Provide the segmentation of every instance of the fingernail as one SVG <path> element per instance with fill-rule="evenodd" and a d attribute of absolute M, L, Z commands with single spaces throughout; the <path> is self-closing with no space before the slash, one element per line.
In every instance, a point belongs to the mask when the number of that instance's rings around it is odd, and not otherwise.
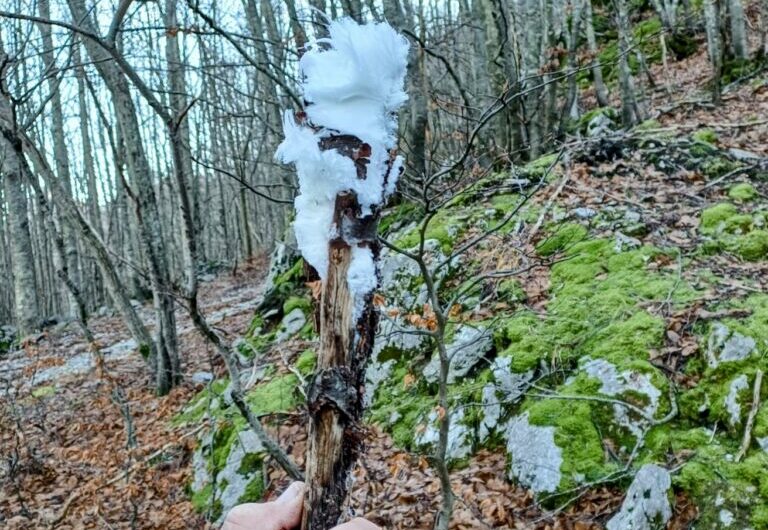
<path fill-rule="evenodd" d="M 295 499 L 301 495 L 303 491 L 304 486 L 304 482 L 294 482 L 281 494 L 277 500 L 277 502 L 286 503 L 291 501 Z"/>

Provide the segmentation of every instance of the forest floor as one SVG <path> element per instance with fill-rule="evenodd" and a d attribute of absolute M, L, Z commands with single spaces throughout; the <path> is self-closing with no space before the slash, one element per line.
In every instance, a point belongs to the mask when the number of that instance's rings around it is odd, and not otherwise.
<path fill-rule="evenodd" d="M 204 385 L 204 373 L 225 374 L 221 363 L 179 309 L 178 320 L 185 375 L 183 384 L 164 397 L 155 396 L 146 368 L 118 317 L 96 317 L 89 322 L 107 358 L 104 366 L 95 366 L 87 347 L 73 325 L 53 327 L 0 363 L 0 455 L 4 474 L 0 478 L 0 526 L 10 529 L 35 528 L 112 528 L 179 529 L 208 528 L 208 523 L 194 511 L 187 492 L 196 435 L 205 425 L 173 426 L 172 420 Z M 654 245 L 690 249 L 698 245 L 698 220 L 702 209 L 722 201 L 736 177 L 711 185 L 692 172 L 680 172 L 673 177 L 644 169 L 643 160 L 623 160 L 600 167 L 576 169 L 558 194 L 556 182 L 540 194 L 542 203 L 557 193 L 556 204 L 564 208 L 627 205 L 640 210 L 652 229 L 646 240 Z M 508 482 L 506 454 L 481 451 L 452 476 L 458 498 L 453 528 L 599 529 L 608 515 L 615 512 L 623 499 L 621 491 L 608 486 L 594 489 L 563 510 L 541 511 L 529 492 Z M 373 427 L 368 430 L 367 450 L 356 471 L 351 503 L 356 511 L 389 528 L 429 529 L 439 498 L 439 484 L 426 460 L 395 448 L 390 436 Z M 703 52 L 674 65 L 671 78 L 682 85 L 674 100 L 660 88 L 653 96 L 659 126 L 686 133 L 705 127 L 717 130 L 719 148 L 742 148 L 764 156 L 768 155 L 768 125 L 742 125 L 756 116 L 768 116 L 768 83 L 747 83 L 726 95 L 722 106 L 713 110 L 700 88 L 707 69 Z M 246 334 L 266 271 L 265 257 L 240 266 L 236 275 L 226 273 L 202 286 L 203 313 L 231 340 Z M 721 278 L 732 278 L 710 294 L 724 299 L 737 293 L 768 290 L 768 262 L 746 263 L 726 253 L 707 259 L 706 268 L 717 269 Z M 286 415 L 274 435 L 301 464 L 305 447 L 305 412 Z M 528 282 L 529 300 L 543 308 L 546 304 L 547 274 L 541 271 Z M 697 512 L 690 502 L 680 497 L 669 528 L 686 528 Z M 690 337 L 669 335 L 675 341 L 663 362 L 671 362 Z M 271 354 L 279 365 L 283 356 L 301 350 L 305 345 L 296 341 Z M 276 470 L 271 476 L 270 495 L 285 486 L 285 478 Z M 692 315 L 664 314 L 670 324 Z M 607 171 L 629 177 L 602 178 Z M 141 315 L 149 322 L 151 309 L 144 307 Z M 766 183 L 758 191 L 765 201 Z M 695 274 L 695 265 L 680 274 Z"/>

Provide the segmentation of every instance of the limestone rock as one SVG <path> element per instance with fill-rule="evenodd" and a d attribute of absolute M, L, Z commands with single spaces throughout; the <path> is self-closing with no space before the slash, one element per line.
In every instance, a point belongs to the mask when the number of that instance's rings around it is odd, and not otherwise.
<path fill-rule="evenodd" d="M 584 219 L 585 220 L 590 219 L 596 216 L 597 212 L 593 209 L 586 207 L 579 207 L 572 211 L 573 215 L 580 219 Z"/>
<path fill-rule="evenodd" d="M 486 385 L 483 389 L 482 395 L 483 415 L 478 432 L 479 441 L 484 441 L 497 427 L 501 418 L 503 408 L 507 408 L 521 399 L 525 391 L 529 388 L 534 375 L 533 370 L 523 373 L 516 373 L 511 371 L 511 357 L 498 357 L 491 364 L 491 368 L 495 381 Z"/>
<path fill-rule="evenodd" d="M 452 341 L 446 347 L 446 353 L 450 362 L 447 382 L 452 383 L 468 374 L 471 369 L 481 360 L 492 347 L 492 335 L 487 329 L 463 325 L 457 331 Z M 430 362 L 424 369 L 424 375 L 428 382 L 435 382 L 439 379 L 440 367 L 439 354 L 435 352 Z"/>
<path fill-rule="evenodd" d="M 672 513 L 667 493 L 671 485 L 670 473 L 664 468 L 654 464 L 646 464 L 638 472 L 628 490 L 620 511 L 607 523 L 606 530 L 660 530 L 664 528 Z"/>
<path fill-rule="evenodd" d="M 731 426 L 735 426 L 741 422 L 741 405 L 739 401 L 739 394 L 748 389 L 749 385 L 746 374 L 742 374 L 732 381 L 729 386 L 729 390 L 724 403 L 729 416 L 729 422 Z"/>
<path fill-rule="evenodd" d="M 291 337 L 300 331 L 307 322 L 306 316 L 301 308 L 297 307 L 284 316 L 275 338 L 275 342 L 279 343 L 284 341 Z"/>
<path fill-rule="evenodd" d="M 562 477 L 560 467 L 563 461 L 561 449 L 554 442 L 555 427 L 531 425 L 528 420 L 528 412 L 522 415 L 511 419 L 506 426 L 505 435 L 507 442 L 506 446 L 511 459 L 510 477 L 516 479 L 523 485 L 531 489 L 534 493 L 549 492 L 554 492 L 559 485 Z"/>
<path fill-rule="evenodd" d="M 264 448 L 256 434 L 249 429 L 228 431 L 234 427 L 230 424 L 220 430 L 208 433 L 201 438 L 201 442 L 193 455 L 193 479 L 190 485 L 193 503 L 199 511 L 210 512 L 216 524 L 220 524 L 228 512 L 235 506 L 243 502 L 256 501 L 262 490 L 261 482 L 264 480 L 262 462 L 266 454 Z"/>
<path fill-rule="evenodd" d="M 446 455 L 447 460 L 457 460 L 470 455 L 472 451 L 472 434 L 470 428 L 463 423 L 464 419 L 464 411 L 462 407 L 450 412 L 450 422 Z M 437 412 L 433 410 L 429 415 L 426 422 L 426 428 L 416 434 L 415 441 L 419 446 L 430 446 L 434 447 L 439 441 L 439 429 Z"/>
<path fill-rule="evenodd" d="M 712 331 L 709 338 L 707 352 L 708 362 L 710 367 L 715 367 L 723 362 L 740 361 L 745 359 L 755 351 L 756 347 L 756 343 L 754 339 L 736 332 L 732 332 L 728 327 L 719 322 L 714 324 Z"/>
<path fill-rule="evenodd" d="M 593 359 L 586 362 L 583 366 L 583 370 L 591 377 L 598 379 L 601 383 L 600 393 L 609 396 L 619 396 L 629 393 L 646 395 L 648 402 L 642 409 L 647 417 L 653 417 L 659 407 L 659 399 L 662 392 L 652 383 L 651 378 L 648 374 L 632 371 L 619 372 L 616 366 L 603 359 Z M 614 416 L 618 424 L 626 428 L 636 436 L 641 436 L 647 421 L 643 418 L 637 418 L 638 414 L 632 412 L 626 407 L 617 403 L 613 405 Z"/>

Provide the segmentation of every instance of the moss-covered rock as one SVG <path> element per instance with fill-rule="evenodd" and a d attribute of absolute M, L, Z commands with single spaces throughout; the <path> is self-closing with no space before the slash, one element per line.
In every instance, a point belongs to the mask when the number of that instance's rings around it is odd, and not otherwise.
<path fill-rule="evenodd" d="M 214 522 L 238 503 L 259 501 L 264 491 L 264 472 L 263 464 L 266 454 L 261 442 L 233 405 L 228 395 L 228 380 L 216 380 L 198 394 L 181 414 L 174 420 L 177 424 L 201 421 L 203 417 L 210 418 L 213 427 L 202 436 L 193 455 L 194 478 L 189 487 L 192 502 L 196 509 Z M 281 374 L 268 377 L 246 392 L 245 401 L 256 416 L 263 416 L 293 411 L 301 402 L 301 395 L 298 391 L 299 380 L 295 374 Z M 299 363 L 306 369 L 310 363 L 308 353 Z"/>
<path fill-rule="evenodd" d="M 742 258 L 748 261 L 757 261 L 768 258 L 768 231 L 764 230 L 755 230 L 735 240 L 734 245 L 735 252 Z"/>
<path fill-rule="evenodd" d="M 287 315 L 296 309 L 301 309 L 303 313 L 310 314 L 312 310 L 312 303 L 308 296 L 291 296 L 283 303 L 283 314 Z"/>
<path fill-rule="evenodd" d="M 456 210 L 443 209 L 432 218 L 428 224 L 424 236 L 426 240 L 435 240 L 439 242 L 440 248 L 443 253 L 447 254 L 451 252 L 455 243 L 466 230 L 469 216 L 467 212 L 460 209 Z M 404 249 L 410 249 L 418 246 L 421 238 L 421 222 L 395 240 L 395 245 Z"/>
<path fill-rule="evenodd" d="M 749 201 L 755 198 L 758 194 L 756 189 L 749 183 L 739 183 L 732 186 L 728 191 L 728 195 L 732 200 L 744 202 Z"/>
<path fill-rule="evenodd" d="M 562 251 L 571 246 L 583 240 L 586 236 L 588 231 L 584 226 L 573 223 L 559 225 L 552 234 L 537 245 L 536 250 L 539 255 L 546 257 Z"/>
<path fill-rule="evenodd" d="M 712 179 L 718 178 L 742 168 L 743 164 L 734 161 L 722 156 L 711 156 L 703 161 L 700 165 L 701 170 L 704 175 L 709 178 Z"/>
<path fill-rule="evenodd" d="M 734 205 L 730 203 L 721 203 L 704 210 L 702 214 L 700 227 L 702 234 L 709 236 L 704 245 L 704 249 L 709 252 L 728 251 L 748 261 L 758 261 L 768 258 L 768 233 L 765 229 L 757 228 L 766 225 L 763 213 L 759 211 L 743 213 Z"/>
<path fill-rule="evenodd" d="M 215 424 L 214 430 L 203 438 L 193 457 L 194 478 L 190 486 L 192 504 L 198 512 L 204 513 L 209 520 L 220 523 L 222 518 L 231 508 L 243 502 L 252 502 L 260 500 L 264 490 L 264 471 L 263 463 L 266 453 L 262 443 L 254 433 L 238 421 L 226 420 Z"/>
<path fill-rule="evenodd" d="M 712 145 L 716 144 L 718 139 L 717 135 L 714 130 L 706 128 L 695 131 L 691 134 L 691 138 L 695 141 Z"/>

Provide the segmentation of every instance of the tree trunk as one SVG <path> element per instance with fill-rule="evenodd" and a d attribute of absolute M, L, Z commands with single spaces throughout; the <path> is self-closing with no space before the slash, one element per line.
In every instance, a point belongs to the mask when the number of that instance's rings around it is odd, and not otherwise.
<path fill-rule="evenodd" d="M 51 103 L 53 150 L 57 178 L 62 182 L 64 190 L 71 194 L 72 190 L 68 151 L 65 138 L 64 125 L 60 87 L 57 77 L 59 73 L 54 58 L 54 48 L 50 24 L 39 24 L 38 27 L 41 33 L 43 46 L 42 53 L 43 62 L 47 75 L 48 84 L 51 95 Z M 64 224 L 62 236 L 64 243 L 66 266 L 69 276 L 75 284 L 80 285 L 80 279 L 76 239 Z M 40 0 L 39 5 L 40 16 L 45 19 L 51 19 L 49 0 Z M 69 301 L 69 310 L 74 317 L 78 310 L 76 302 L 69 293 L 68 289 L 64 286 L 62 292 Z"/>
<path fill-rule="evenodd" d="M 149 273 L 157 317 L 156 340 L 157 358 L 156 391 L 163 396 L 179 381 L 181 374 L 175 370 L 179 366 L 174 309 L 175 303 L 170 292 L 171 284 L 161 220 L 149 163 L 144 147 L 138 113 L 132 97 L 128 81 L 110 53 L 91 39 L 84 39 L 84 45 L 112 96 L 116 111 L 116 117 L 126 148 L 126 162 L 135 190 L 135 206 L 141 240 L 149 266 Z M 74 19 L 80 21 L 80 25 L 92 33 L 97 32 L 85 9 L 83 0 L 67 0 Z"/>
<path fill-rule="evenodd" d="M 631 29 L 629 25 L 629 18 L 626 0 L 616 0 L 615 3 L 617 7 L 616 17 L 618 30 L 619 52 L 619 84 L 622 102 L 622 121 L 625 127 L 630 127 L 638 123 L 641 119 L 642 114 L 639 107 L 635 86 L 628 60 L 628 55 L 631 51 Z"/>
<path fill-rule="evenodd" d="M 712 86 L 712 99 L 715 104 L 720 104 L 721 98 L 721 84 L 723 61 L 723 52 L 721 36 L 719 28 L 720 14 L 720 9 L 719 0 L 704 0 L 704 12 L 707 38 L 708 54 L 713 71 Z"/>
<path fill-rule="evenodd" d="M 13 127 L 10 107 L 4 99 L 0 110 L 3 129 L 3 135 L 0 139 L 0 172 L 3 178 L 5 199 L 8 209 L 8 223 L 13 283 L 15 318 L 20 337 L 26 335 L 38 329 L 40 318 L 36 289 L 35 266 L 28 220 L 27 200 L 22 175 L 21 160 L 21 147 L 5 131 Z"/>
<path fill-rule="evenodd" d="M 0 104 L 0 176 L 3 181 L 5 200 L 8 210 L 8 228 L 10 244 L 11 267 L 13 279 L 13 297 L 15 318 L 20 337 L 37 330 L 40 322 L 40 313 L 36 288 L 35 263 L 29 224 L 27 201 L 22 170 L 23 157 L 21 144 L 14 136 L 17 129 L 15 110 L 7 96 L 6 74 L 7 56 L 0 46 Z"/>
<path fill-rule="evenodd" d="M 744 12 L 744 8 L 742 4 L 742 0 L 728 0 L 727 4 L 729 15 L 730 24 L 731 42 L 733 50 L 733 57 L 739 60 L 745 60 L 749 59 L 749 51 L 747 33 L 746 17 Z"/>
<path fill-rule="evenodd" d="M 593 78 L 597 101 L 602 108 L 610 105 L 609 95 L 602 74 L 602 67 L 597 59 L 598 50 L 593 20 L 592 0 L 584 0 L 585 19 L 585 26 L 588 49 L 591 57 L 590 66 Z"/>

